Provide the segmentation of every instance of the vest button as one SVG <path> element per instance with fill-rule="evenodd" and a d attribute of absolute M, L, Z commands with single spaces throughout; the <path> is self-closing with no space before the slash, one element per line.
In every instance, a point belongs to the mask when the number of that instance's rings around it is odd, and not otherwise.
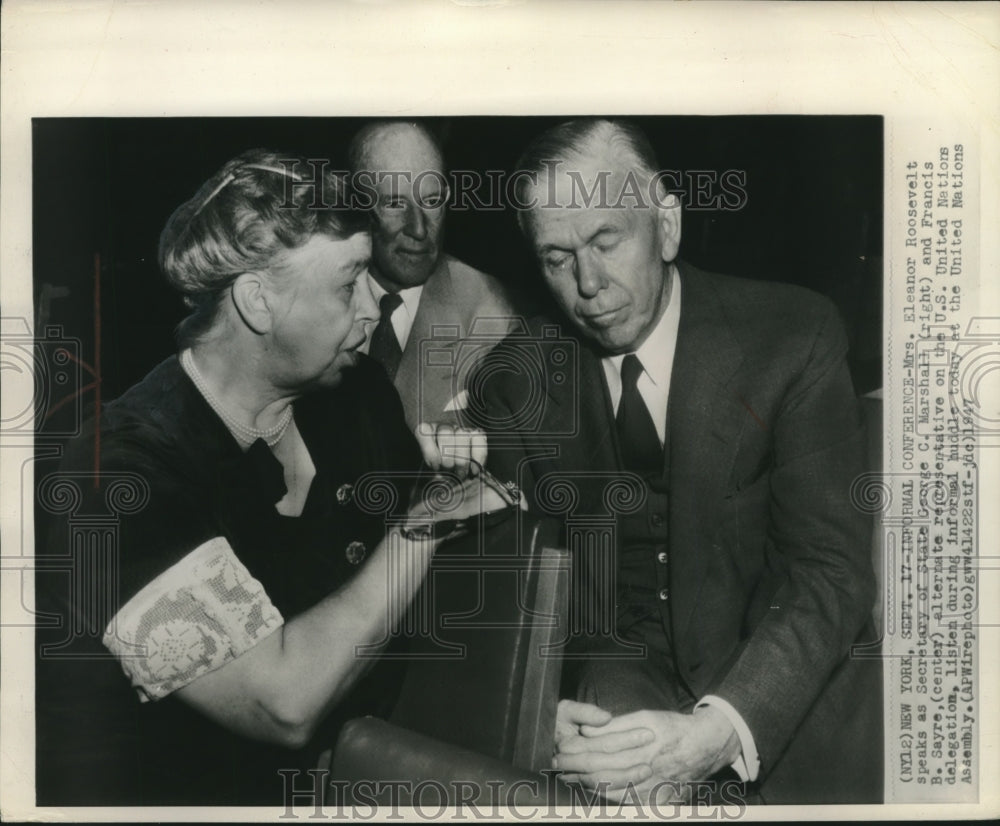
<path fill-rule="evenodd" d="M 345 555 L 349 563 L 356 566 L 362 562 L 366 555 L 367 549 L 364 543 L 360 541 L 352 541 L 347 546 L 345 550 Z"/>
<path fill-rule="evenodd" d="M 659 527 L 663 525 L 665 520 L 662 514 L 658 513 L 651 514 L 651 522 L 654 526 Z"/>
<path fill-rule="evenodd" d="M 658 596 L 659 600 L 664 601 L 668 600 L 669 594 L 668 590 L 665 588 L 658 591 Z"/>
<path fill-rule="evenodd" d="M 666 564 L 668 560 L 668 554 L 664 551 L 660 551 L 657 555 L 657 561 L 662 564 Z"/>

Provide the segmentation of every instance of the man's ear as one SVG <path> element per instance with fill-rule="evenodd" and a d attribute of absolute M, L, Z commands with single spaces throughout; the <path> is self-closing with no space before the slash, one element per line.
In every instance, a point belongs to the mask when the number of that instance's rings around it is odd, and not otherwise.
<path fill-rule="evenodd" d="M 260 335 L 270 332 L 273 324 L 273 316 L 271 302 L 271 296 L 262 275 L 256 272 L 246 272 L 241 274 L 236 278 L 231 287 L 231 295 L 233 303 L 242 320 L 251 330 Z"/>
<path fill-rule="evenodd" d="M 671 263 L 677 256 L 681 239 L 681 204 L 675 193 L 666 193 L 662 180 L 657 182 L 657 203 L 655 207 L 657 214 L 658 232 L 661 248 L 661 256 L 664 262 Z"/>

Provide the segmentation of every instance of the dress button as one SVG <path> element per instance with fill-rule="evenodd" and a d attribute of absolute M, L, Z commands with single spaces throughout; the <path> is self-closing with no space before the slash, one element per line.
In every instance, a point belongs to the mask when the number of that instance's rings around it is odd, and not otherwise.
<path fill-rule="evenodd" d="M 353 498 L 354 486 L 348 483 L 344 483 L 337 488 L 336 493 L 336 499 L 339 505 L 343 506 L 349 504 Z"/>
<path fill-rule="evenodd" d="M 668 560 L 668 554 L 664 551 L 660 551 L 657 555 L 657 561 L 662 564 L 666 564 Z"/>
<path fill-rule="evenodd" d="M 669 591 L 665 588 L 658 591 L 658 598 L 662 601 L 666 601 L 669 596 Z"/>
<path fill-rule="evenodd" d="M 367 550 L 365 544 L 359 541 L 352 541 L 347 546 L 345 550 L 345 554 L 348 561 L 353 565 L 357 565 L 361 563 L 365 557 Z"/>
<path fill-rule="evenodd" d="M 651 517 L 651 521 L 654 526 L 659 527 L 664 524 L 664 516 L 658 513 L 654 513 Z"/>

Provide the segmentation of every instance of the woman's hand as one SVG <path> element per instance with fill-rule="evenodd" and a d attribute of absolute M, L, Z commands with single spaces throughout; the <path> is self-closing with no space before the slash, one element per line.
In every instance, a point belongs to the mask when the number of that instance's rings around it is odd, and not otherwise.
<path fill-rule="evenodd" d="M 407 525 L 417 526 L 448 521 L 459 522 L 479 514 L 501 510 L 510 506 L 510 500 L 498 489 L 498 485 L 485 471 L 461 480 L 452 472 L 444 472 L 436 475 L 416 492 L 407 519 Z"/>
<path fill-rule="evenodd" d="M 417 525 L 448 521 L 460 521 L 479 514 L 501 510 L 514 504 L 523 504 L 519 493 L 512 491 L 490 475 L 483 466 L 487 456 L 487 440 L 484 431 L 442 423 L 437 424 L 421 423 L 414 431 L 426 465 L 439 473 L 414 493 L 414 500 L 409 513 L 408 524 Z"/>
<path fill-rule="evenodd" d="M 430 469 L 453 472 L 459 479 L 476 476 L 487 458 L 487 439 L 484 431 L 445 424 L 421 423 L 415 428 L 414 432 L 425 462 Z"/>

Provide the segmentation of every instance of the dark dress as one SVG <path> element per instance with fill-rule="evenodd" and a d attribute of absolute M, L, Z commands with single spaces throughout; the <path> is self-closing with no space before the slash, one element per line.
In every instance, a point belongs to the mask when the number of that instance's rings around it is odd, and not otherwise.
<path fill-rule="evenodd" d="M 286 622 L 349 581 L 384 535 L 384 514 L 361 509 L 353 485 L 368 472 L 387 472 L 398 491 L 397 510 L 405 508 L 409 480 L 420 467 L 420 452 L 405 423 L 398 397 L 379 367 L 365 357 L 335 389 L 316 392 L 294 402 L 295 421 L 317 470 L 301 516 L 280 516 L 273 506 L 285 493 L 282 468 L 261 440 L 244 453 L 172 356 L 102 412 L 99 429 L 92 422 L 69 447 L 57 476 L 40 480 L 38 495 L 45 509 L 60 512 L 39 528 L 49 560 L 65 558 L 66 564 L 36 575 L 38 609 L 59 618 L 57 624 L 39 621 L 36 696 L 38 805 L 188 805 L 201 804 L 284 805 L 283 779 L 278 769 L 311 769 L 345 720 L 361 714 L 388 712 L 399 677 L 398 666 L 379 662 L 337 708 L 305 749 L 290 750 L 237 736 L 208 720 L 172 696 L 141 703 L 120 663 L 101 641 L 109 620 L 142 588 L 207 541 L 222 537 Z M 296 785 L 311 781 L 303 774 Z"/>

